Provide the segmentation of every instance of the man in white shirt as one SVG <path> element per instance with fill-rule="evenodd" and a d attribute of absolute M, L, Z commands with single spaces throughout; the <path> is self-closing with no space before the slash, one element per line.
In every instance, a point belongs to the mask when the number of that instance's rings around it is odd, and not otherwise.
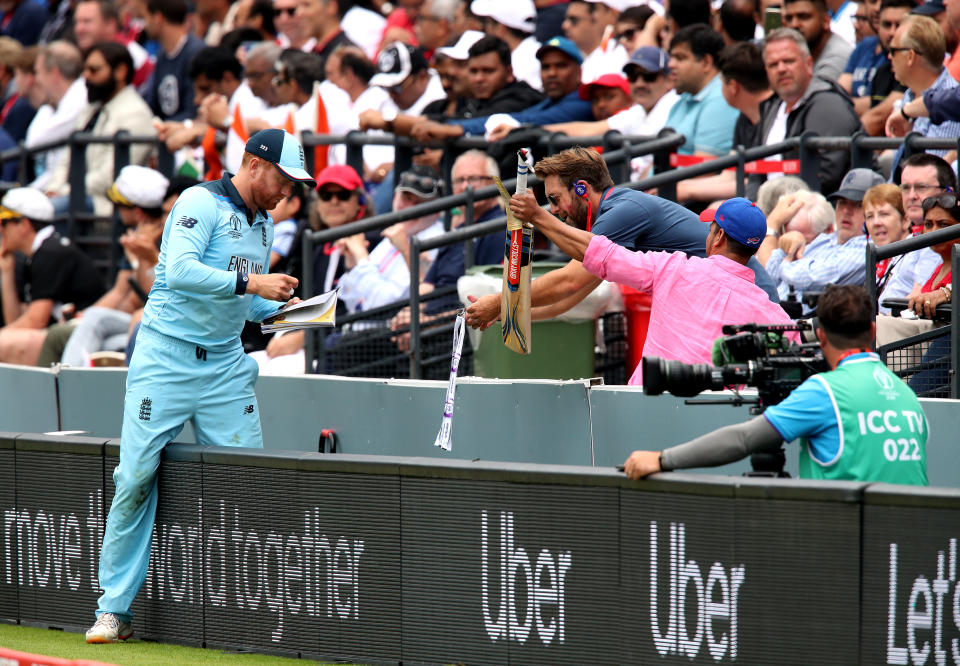
<path fill-rule="evenodd" d="M 56 41 L 40 48 L 35 64 L 36 86 L 42 91 L 45 103 L 38 110 L 27 130 L 24 146 L 31 148 L 42 143 L 67 139 L 74 130 L 77 117 L 87 102 L 87 93 L 84 79 L 80 75 L 83 65 L 81 53 L 74 45 L 65 41 Z M 44 190 L 57 164 L 68 159 L 67 147 L 63 147 L 37 155 L 35 161 L 37 176 L 29 187 Z"/>
<path fill-rule="evenodd" d="M 373 250 L 368 252 L 366 242 L 361 235 L 347 237 L 337 242 L 337 247 L 344 253 L 346 264 L 350 269 L 340 279 L 340 298 L 352 312 L 369 310 L 397 302 L 407 296 L 411 287 L 409 261 L 409 237 L 414 236 L 423 241 L 444 233 L 442 221 L 435 214 L 422 217 L 389 226 L 381 232 L 383 239 Z M 440 182 L 429 167 L 415 166 L 400 175 L 394 196 L 394 209 L 398 211 L 436 198 L 440 193 Z M 420 260 L 420 273 L 417 283 L 424 277 L 439 250 L 435 249 L 422 254 Z"/>
<path fill-rule="evenodd" d="M 511 47 L 511 62 L 514 75 L 519 81 L 524 81 L 537 90 L 542 90 L 539 61 L 535 55 L 541 44 L 534 36 L 537 14 L 533 0 L 473 0 L 469 7 L 472 13 L 483 19 L 485 33 L 502 38 Z"/>
<path fill-rule="evenodd" d="M 398 41 L 383 49 L 377 61 L 377 72 L 370 80 L 370 86 L 378 86 L 386 90 L 396 106 L 396 111 L 375 112 L 370 110 L 360 117 L 361 129 L 380 129 L 392 132 L 394 120 L 399 113 L 411 116 L 421 115 L 424 108 L 431 102 L 447 97 L 438 75 L 430 70 L 421 50 Z"/>
<path fill-rule="evenodd" d="M 308 23 L 296 16 L 297 6 L 297 0 L 273 0 L 274 24 L 277 31 L 277 44 L 283 48 L 294 48 L 306 52 L 312 52 L 317 44 L 316 38 L 310 35 L 310 27 Z"/>

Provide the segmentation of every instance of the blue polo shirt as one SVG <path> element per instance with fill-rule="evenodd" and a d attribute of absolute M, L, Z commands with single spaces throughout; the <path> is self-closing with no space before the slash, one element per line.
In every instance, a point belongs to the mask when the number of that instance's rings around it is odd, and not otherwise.
<path fill-rule="evenodd" d="M 665 125 L 686 136 L 687 141 L 678 149 L 678 153 L 689 155 L 695 152 L 703 152 L 718 156 L 727 154 L 732 148 L 733 131 L 740 112 L 728 105 L 723 97 L 721 87 L 721 78 L 718 73 L 708 84 L 695 95 L 688 93 L 683 93 L 671 109 Z"/>
<path fill-rule="evenodd" d="M 882 49 L 877 53 L 878 40 L 877 36 L 869 36 L 860 41 L 854 49 L 849 58 L 843 73 L 852 75 L 851 92 L 853 98 L 870 96 L 871 83 L 878 67 L 886 61 L 887 55 Z"/>
<path fill-rule="evenodd" d="M 241 344 L 239 338 L 245 320 L 260 321 L 284 304 L 250 294 L 238 295 L 238 272 L 261 274 L 268 272 L 270 251 L 274 236 L 274 226 L 269 214 L 260 210 L 250 213 L 227 173 L 222 179 L 189 188 L 180 195 L 165 224 L 155 279 L 143 316 L 142 325 L 160 333 L 215 351 L 222 351 Z"/>
<path fill-rule="evenodd" d="M 547 98 L 536 104 L 520 111 L 508 114 L 521 124 L 543 125 L 556 123 L 578 121 L 590 121 L 594 120 L 590 102 L 580 99 L 578 89 L 558 99 Z M 485 124 L 490 115 L 467 119 L 448 119 L 447 123 L 453 125 L 461 125 L 466 135 L 482 135 L 485 131 Z"/>

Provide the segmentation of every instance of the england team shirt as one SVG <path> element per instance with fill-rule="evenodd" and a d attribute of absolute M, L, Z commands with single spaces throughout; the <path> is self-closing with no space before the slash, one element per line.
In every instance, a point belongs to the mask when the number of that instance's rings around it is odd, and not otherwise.
<path fill-rule="evenodd" d="M 157 332 L 212 350 L 222 351 L 240 345 L 239 336 L 245 320 L 260 321 L 284 304 L 250 294 L 237 295 L 238 273 L 261 274 L 268 272 L 270 251 L 274 236 L 273 221 L 265 211 L 250 212 L 226 173 L 220 180 L 189 188 L 179 198 L 165 224 L 155 279 L 143 316 L 142 324 Z"/>

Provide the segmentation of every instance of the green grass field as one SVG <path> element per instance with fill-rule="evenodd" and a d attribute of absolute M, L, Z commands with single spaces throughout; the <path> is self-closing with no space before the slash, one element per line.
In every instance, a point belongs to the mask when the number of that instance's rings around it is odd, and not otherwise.
<path fill-rule="evenodd" d="M 0 623 L 0 647 L 26 652 L 69 659 L 84 659 L 100 661 L 121 666 L 184 666 L 196 664 L 215 666 L 301 666 L 321 663 L 311 661 L 255 654 L 223 652 L 218 650 L 195 648 L 142 641 L 135 638 L 122 644 L 98 645 L 86 645 L 81 634 L 11 625 Z"/>

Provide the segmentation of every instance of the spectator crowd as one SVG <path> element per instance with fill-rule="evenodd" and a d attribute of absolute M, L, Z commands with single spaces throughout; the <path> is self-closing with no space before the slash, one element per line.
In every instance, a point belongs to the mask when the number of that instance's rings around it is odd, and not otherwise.
<path fill-rule="evenodd" d="M 303 278 L 302 239 L 305 231 L 331 228 L 492 184 L 516 151 L 550 132 L 593 138 L 611 131 L 648 138 L 669 127 L 686 137 L 674 160 L 681 166 L 815 132 L 822 136 L 921 136 L 956 140 L 960 134 L 960 0 L 668 0 L 403 0 L 395 6 L 382 0 L 10 0 L 0 5 L 0 150 L 65 142 L 76 130 L 107 138 L 121 131 L 160 142 L 173 157 L 173 173 L 160 174 L 154 143 L 133 143 L 128 166 L 116 172 L 112 143 L 90 143 L 83 151 L 83 193 L 71 192 L 71 153 L 67 146 L 38 150 L 24 168 L 13 160 L 0 165 L 4 194 L 0 209 L 1 363 L 121 363 L 152 283 L 166 214 L 184 188 L 239 170 L 248 138 L 265 127 L 336 136 L 355 131 L 411 137 L 417 144 L 413 166 L 397 174 L 392 144 L 369 144 L 362 149 L 362 169 L 348 166 L 345 145 L 310 146 L 317 189 L 296 188 L 272 213 L 276 227 L 269 268 Z M 829 285 L 862 284 L 875 278 L 880 299 L 902 298 L 921 323 L 906 324 L 881 305 L 877 336 L 890 341 L 933 326 L 935 306 L 950 301 L 949 244 L 883 261 L 874 276 L 865 275 L 865 245 L 883 245 L 958 222 L 955 149 L 911 153 L 901 148 L 874 152 L 872 168 L 852 168 L 849 149 L 821 149 L 815 184 L 796 178 L 796 148 L 772 156 L 738 182 L 735 170 L 679 181 L 676 201 L 695 213 L 715 209 L 741 191 L 766 215 L 767 232 L 750 257 L 754 273 L 766 271 L 785 311 L 793 318 L 810 316 L 815 296 Z M 464 210 L 428 215 L 317 247 L 310 277 L 316 291 L 341 288 L 341 315 L 360 313 L 456 283 L 468 263 L 495 264 L 503 260 L 502 233 L 480 238 L 468 254 L 461 245 L 423 253 L 418 284 L 410 285 L 410 237 L 426 241 L 454 227 L 485 222 L 504 213 L 494 198 Z M 123 228 L 120 264 L 99 271 L 64 221 L 67 212 L 117 217 Z M 252 332 L 244 338 L 265 372 L 302 370 L 304 335 L 293 333 L 266 340 Z M 370 327 L 392 328 L 391 350 L 408 351 L 408 310 L 344 331 L 334 343 L 341 344 Z M 432 147 L 463 136 L 489 141 L 487 150 Z M 653 174 L 652 159 L 641 155 L 629 165 L 632 181 Z M 420 315 L 426 324 L 445 307 L 428 301 Z"/>

